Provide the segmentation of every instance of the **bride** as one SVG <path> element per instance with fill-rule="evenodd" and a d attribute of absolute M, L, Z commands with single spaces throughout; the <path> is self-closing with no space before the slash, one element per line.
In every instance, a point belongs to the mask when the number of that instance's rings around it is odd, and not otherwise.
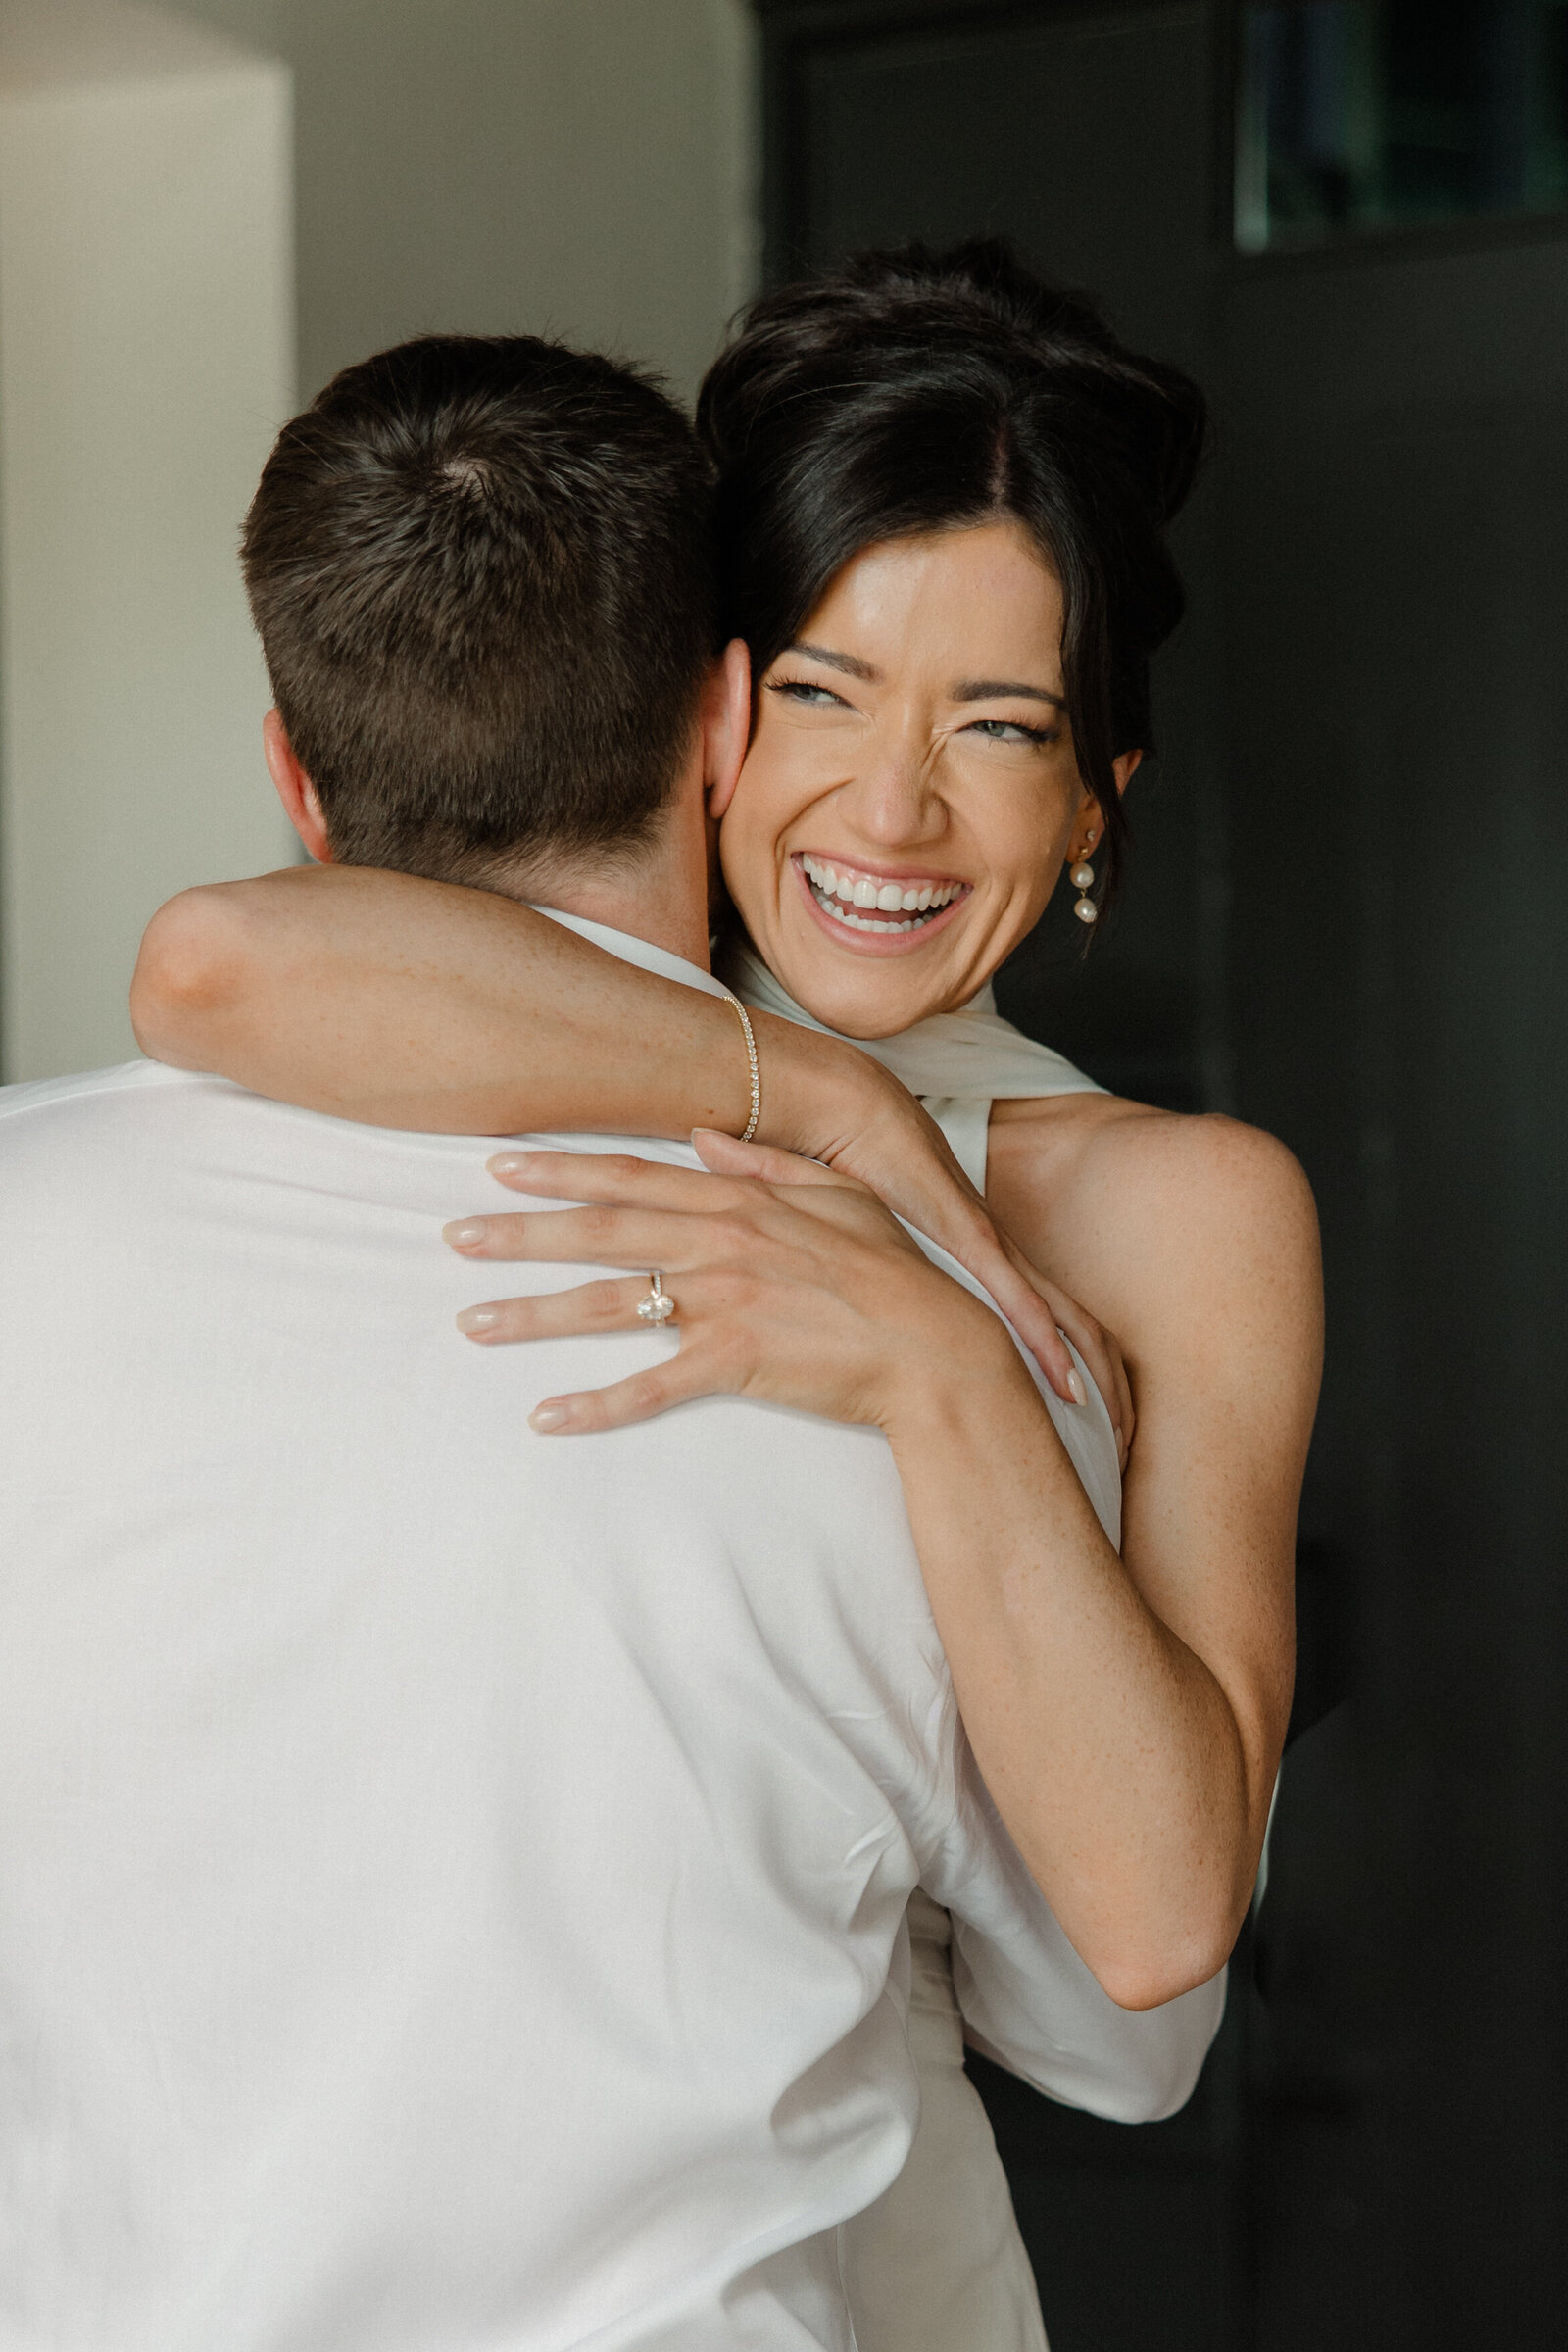
<path fill-rule="evenodd" d="M 1171 1115 L 1114 1098 L 995 1015 L 989 985 L 1066 873 L 1087 931 L 1106 905 L 1127 848 L 1121 796 L 1151 740 L 1148 663 L 1182 610 L 1163 529 L 1190 487 L 1203 433 L 1201 397 L 1178 372 L 1125 351 L 1084 302 L 1049 290 L 994 244 L 872 257 L 759 300 L 704 384 L 698 422 L 714 464 L 730 692 L 754 696 L 745 765 L 711 801 L 727 928 L 716 968 L 753 1014 L 757 1087 L 731 1007 L 600 952 L 592 930 L 492 893 L 331 863 L 184 896 L 155 918 L 138 970 L 133 1012 L 149 1052 L 323 1111 L 402 1127 L 498 1135 L 578 1129 L 695 1138 L 707 1171 L 505 1152 L 491 1167 L 514 1191 L 590 1207 L 465 1220 L 448 1238 L 475 1259 L 560 1258 L 632 1270 L 581 1292 L 475 1303 L 463 1326 L 482 1346 L 634 1321 L 657 1264 L 676 1304 L 679 1347 L 619 1390 L 541 1401 L 534 1428 L 569 1438 L 726 1389 L 847 1419 L 879 1419 L 879 1366 L 929 1392 L 929 1410 L 889 1431 L 968 1732 L 1000 1813 L 1080 1954 L 1117 2004 L 1153 2009 L 1220 1970 L 1251 1895 L 1289 1706 L 1295 1517 L 1319 1377 L 1320 1316 L 1314 1211 L 1299 1169 L 1273 1140 L 1223 1118 Z M 923 2120 L 906 2175 L 845 2236 L 857 2328 L 869 2352 L 1021 2352 L 1044 2343 L 1037 2301 L 983 2112 L 964 2076 L 946 1918 L 918 1895 L 910 1915 Z M 1084 1419 L 1077 1453 L 1102 1500 L 1098 1518 L 1033 1384 L 1004 1380 L 956 1399 L 882 1307 L 863 1186 L 980 1273 Z M 320 808 L 274 717 L 269 759 L 308 847 L 326 854 Z"/>

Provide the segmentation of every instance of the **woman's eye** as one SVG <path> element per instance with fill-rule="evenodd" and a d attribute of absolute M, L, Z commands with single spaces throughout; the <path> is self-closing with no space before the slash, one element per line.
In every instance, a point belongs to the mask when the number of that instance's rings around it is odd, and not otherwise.
<path fill-rule="evenodd" d="M 826 688 L 808 681 L 784 679 L 770 682 L 768 691 L 807 707 L 847 707 L 839 696 Z"/>
<path fill-rule="evenodd" d="M 1049 745 L 1058 740 L 1058 731 L 1053 728 L 1033 728 L 1022 723 L 997 720 L 976 721 L 964 731 L 978 734 L 985 740 L 1010 744 Z"/>

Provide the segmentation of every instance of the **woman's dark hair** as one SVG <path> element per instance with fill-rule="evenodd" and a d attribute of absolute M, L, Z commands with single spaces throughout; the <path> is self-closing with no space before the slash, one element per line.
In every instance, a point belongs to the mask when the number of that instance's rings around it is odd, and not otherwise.
<path fill-rule="evenodd" d="M 1206 435 L 1205 398 L 1180 369 L 1125 349 L 1086 298 L 1045 285 L 999 240 L 981 239 L 939 253 L 920 246 L 855 256 L 825 276 L 765 294 L 750 307 L 702 387 L 697 425 L 717 468 L 722 599 L 727 632 L 745 637 L 760 675 L 793 640 L 843 565 L 867 546 L 910 534 L 1012 515 L 1029 530 L 1060 580 L 1064 600 L 1063 665 L 1079 769 L 1102 809 L 1104 858 L 1096 895 L 1103 902 L 1113 887 L 1127 833 L 1111 763 L 1121 751 L 1153 750 L 1148 666 L 1182 615 L 1184 594 L 1163 534 L 1193 485 Z"/>

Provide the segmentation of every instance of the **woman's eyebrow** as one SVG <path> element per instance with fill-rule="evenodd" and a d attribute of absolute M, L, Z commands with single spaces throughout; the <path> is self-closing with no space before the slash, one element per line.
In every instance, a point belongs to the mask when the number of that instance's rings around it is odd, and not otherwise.
<path fill-rule="evenodd" d="M 820 662 L 843 673 L 869 682 L 879 682 L 881 674 L 874 666 L 853 656 L 801 641 L 797 641 L 785 649 L 786 653 L 799 655 Z"/>
<path fill-rule="evenodd" d="M 979 679 L 963 681 L 953 689 L 952 700 L 962 703 L 992 699 L 1021 698 L 1050 704 L 1064 712 L 1067 704 L 1062 696 L 1038 686 L 1022 682 Z"/>

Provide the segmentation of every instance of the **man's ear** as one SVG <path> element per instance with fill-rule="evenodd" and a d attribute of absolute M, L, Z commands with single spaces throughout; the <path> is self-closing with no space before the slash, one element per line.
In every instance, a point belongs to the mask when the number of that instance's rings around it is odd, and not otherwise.
<path fill-rule="evenodd" d="M 264 721 L 264 751 L 267 764 L 283 808 L 309 856 L 319 864 L 334 861 L 317 789 L 295 755 L 279 711 L 275 708 L 269 710 Z"/>
<path fill-rule="evenodd" d="M 731 801 L 749 744 L 752 714 L 750 652 L 743 639 L 730 641 L 714 670 L 705 707 L 704 776 L 708 815 L 714 823 L 721 819 Z"/>

